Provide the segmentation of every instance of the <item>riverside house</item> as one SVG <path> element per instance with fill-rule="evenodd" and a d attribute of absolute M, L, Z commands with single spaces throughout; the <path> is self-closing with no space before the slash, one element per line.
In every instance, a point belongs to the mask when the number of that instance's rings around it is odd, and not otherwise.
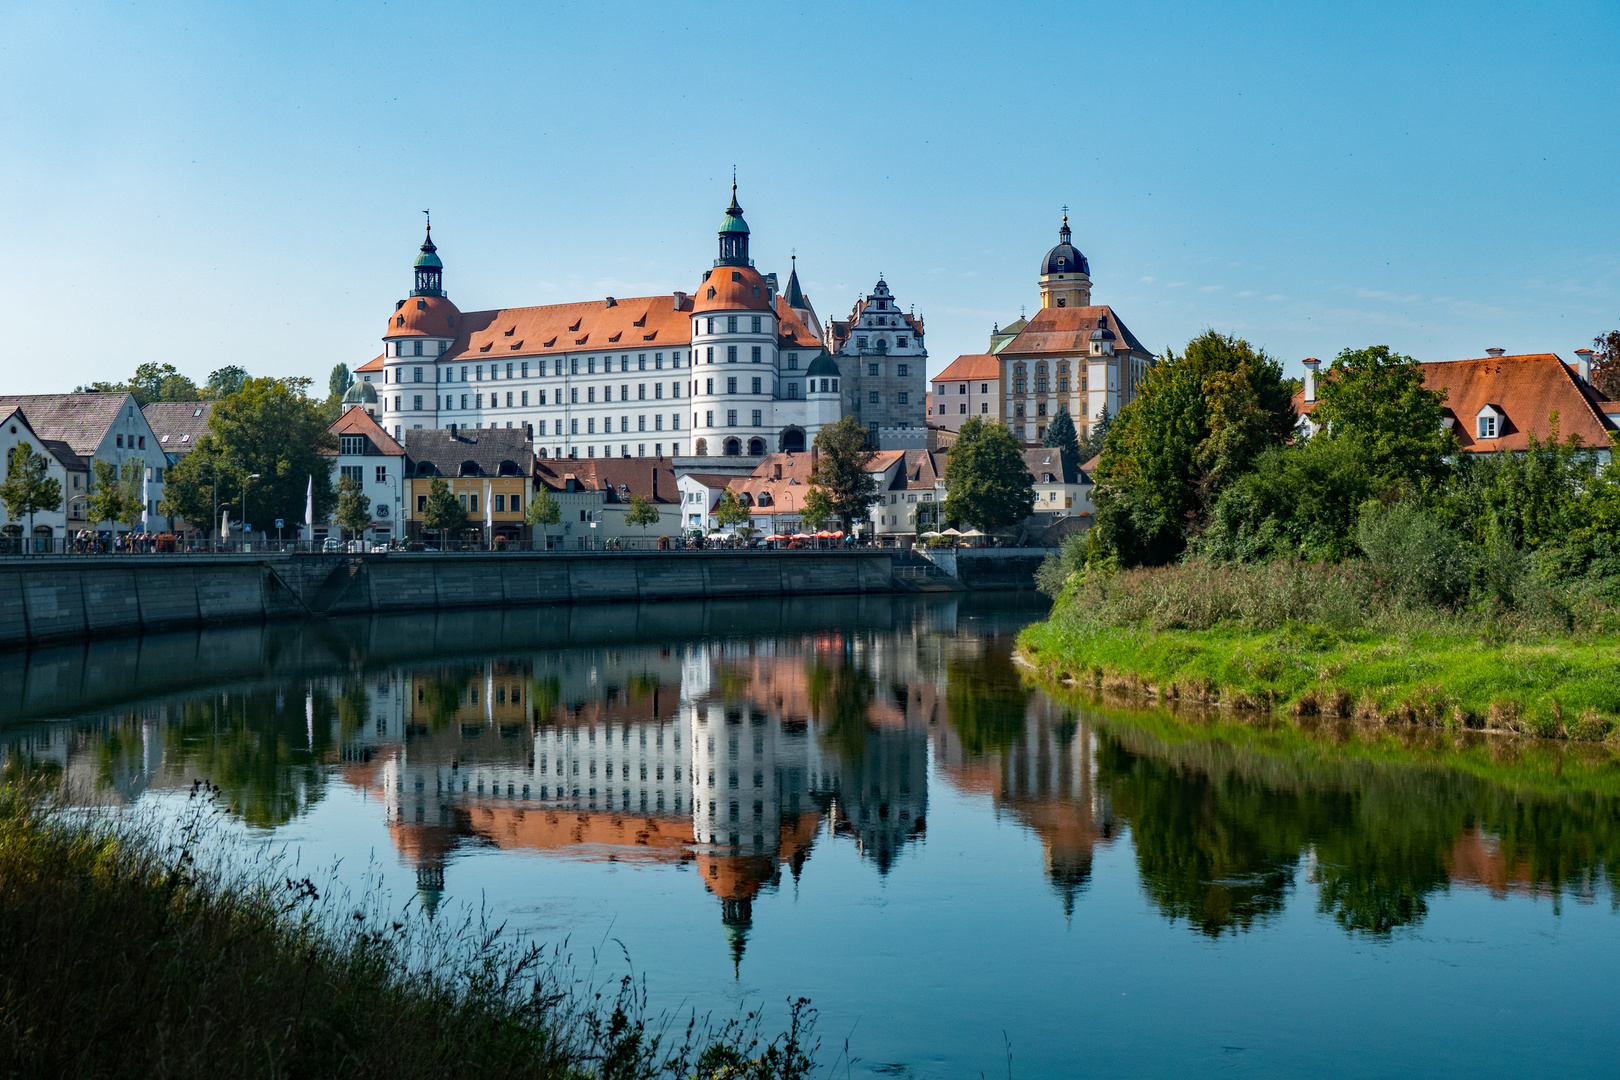
<path fill-rule="evenodd" d="M 486 544 L 499 537 L 509 541 L 525 540 L 530 530 L 522 522 L 534 479 L 535 461 L 533 442 L 524 428 L 459 430 L 454 425 L 445 429 L 408 429 L 403 432 L 406 472 L 402 519 L 406 535 L 412 540 L 422 540 L 425 529 L 422 519 L 433 480 L 442 477 L 468 514 L 468 537 L 476 535 Z"/>

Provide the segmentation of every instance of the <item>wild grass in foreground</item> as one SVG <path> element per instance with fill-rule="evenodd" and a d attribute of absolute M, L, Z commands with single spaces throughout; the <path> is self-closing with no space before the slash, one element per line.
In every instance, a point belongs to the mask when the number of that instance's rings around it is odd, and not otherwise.
<path fill-rule="evenodd" d="M 1022 656 L 1038 671 L 1054 680 L 1146 695 L 1313 716 L 1348 717 L 1368 721 L 1501 730 L 1541 736 L 1599 740 L 1613 735 L 1620 717 L 1620 651 L 1609 610 L 1598 602 L 1573 606 L 1557 595 L 1528 595 L 1512 609 L 1410 603 L 1368 564 L 1354 561 L 1335 565 L 1282 561 L 1226 565 L 1193 559 L 1153 569 L 1072 575 L 1049 620 L 1026 629 L 1021 639 Z"/>
<path fill-rule="evenodd" d="M 813 1011 L 803 999 L 790 1004 L 790 1030 L 762 1045 L 757 1012 L 715 1027 L 695 1017 L 681 1024 L 648 1016 L 645 990 L 628 978 L 602 988 L 580 983 L 560 950 L 509 943 L 500 930 L 471 921 L 445 930 L 414 916 L 391 919 L 374 904 L 344 910 L 308 878 L 280 873 L 281 864 L 244 871 L 198 856 L 210 813 L 206 786 L 192 790 L 198 809 L 174 839 L 77 813 L 57 811 L 7 785 L 0 797 L 0 1075 L 183 1078 L 345 1077 L 396 1080 L 457 1075 L 510 1078 L 802 1078 L 814 1068 Z"/>

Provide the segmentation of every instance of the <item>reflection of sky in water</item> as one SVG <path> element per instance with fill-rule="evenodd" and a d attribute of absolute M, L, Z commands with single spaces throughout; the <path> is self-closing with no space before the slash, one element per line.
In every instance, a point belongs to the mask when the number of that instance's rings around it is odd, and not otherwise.
<path fill-rule="evenodd" d="M 1516 795 L 1456 771 L 1266 755 L 1210 741 L 1162 742 L 1117 714 L 1068 708 L 1025 686 L 1008 660 L 1009 633 L 1035 613 L 935 601 L 868 598 L 793 604 L 597 608 L 433 619 L 218 631 L 0 660 L 0 703 L 25 720 L 0 731 L 9 764 L 54 772 L 90 802 L 173 805 L 198 776 L 217 782 L 254 841 L 293 845 L 306 867 L 341 863 L 355 879 L 374 862 L 393 894 L 453 912 L 479 905 L 520 932 L 570 940 L 576 958 L 617 973 L 626 953 L 661 1005 L 720 1010 L 804 993 L 820 1007 L 829 1046 L 848 1036 L 865 1069 L 902 1065 L 901 1076 L 1005 1075 L 1004 1031 L 1019 1075 L 1260 1073 L 1393 1075 L 1607 1068 L 1607 1048 L 1588 1025 L 1615 1012 L 1613 892 L 1604 879 L 1620 844 L 1614 801 L 1583 794 Z"/>

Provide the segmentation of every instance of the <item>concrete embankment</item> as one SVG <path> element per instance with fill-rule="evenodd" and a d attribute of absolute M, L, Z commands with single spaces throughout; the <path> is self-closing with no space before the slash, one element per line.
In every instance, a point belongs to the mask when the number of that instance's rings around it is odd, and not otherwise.
<path fill-rule="evenodd" d="M 262 555 L 78 557 L 29 557 L 0 563 L 0 648 L 51 641 L 326 614 L 338 615 L 614 601 L 693 600 L 895 592 L 892 550 L 813 552 L 792 551 L 500 554 Z"/>

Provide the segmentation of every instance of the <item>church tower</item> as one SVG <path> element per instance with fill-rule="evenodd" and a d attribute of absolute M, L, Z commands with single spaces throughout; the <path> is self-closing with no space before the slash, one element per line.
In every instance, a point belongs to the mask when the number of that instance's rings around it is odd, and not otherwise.
<path fill-rule="evenodd" d="M 1050 250 L 1043 259 L 1040 280 L 1041 309 L 1090 306 L 1091 284 L 1087 259 L 1071 242 L 1071 232 L 1065 212 L 1059 236 L 1059 244 Z"/>

